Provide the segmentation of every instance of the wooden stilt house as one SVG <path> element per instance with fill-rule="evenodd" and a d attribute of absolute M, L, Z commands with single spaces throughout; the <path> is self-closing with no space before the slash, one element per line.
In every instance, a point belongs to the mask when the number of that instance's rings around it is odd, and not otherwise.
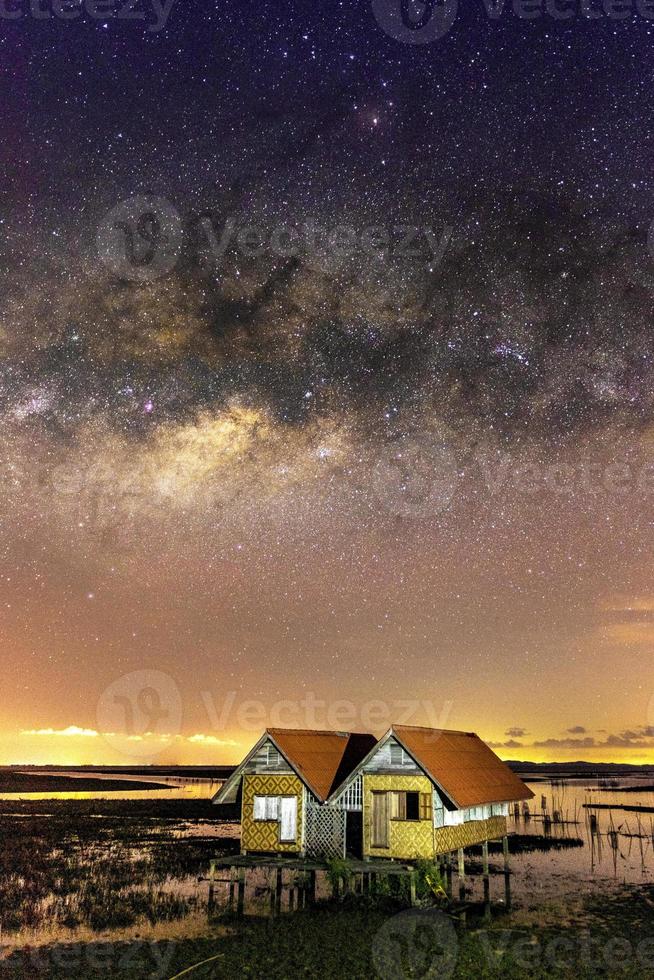
<path fill-rule="evenodd" d="M 335 787 L 342 783 L 376 744 L 374 736 L 366 734 L 306 730 L 268 729 L 214 798 L 214 804 L 241 802 L 241 853 L 286 853 L 341 856 L 345 854 L 348 814 L 341 806 L 327 804 L 327 800 Z M 349 829 L 351 838 L 362 837 L 362 821 L 360 811 Z"/>
<path fill-rule="evenodd" d="M 414 859 L 429 858 L 506 836 L 509 805 L 534 795 L 475 733 L 395 725 L 379 740 L 368 734 L 276 729 L 269 728 L 213 800 L 216 804 L 241 802 L 242 853 L 292 853 L 320 857 L 349 855 L 356 858 Z"/>

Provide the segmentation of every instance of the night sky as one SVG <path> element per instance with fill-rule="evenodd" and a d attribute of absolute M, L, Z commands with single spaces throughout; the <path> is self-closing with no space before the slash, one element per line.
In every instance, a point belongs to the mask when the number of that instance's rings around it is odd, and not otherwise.
<path fill-rule="evenodd" d="M 510 6 L 490 20 L 480 0 L 463 0 L 450 30 L 430 43 L 406 43 L 384 30 L 393 3 L 175 3 L 162 30 L 144 0 L 145 20 L 39 17 L 0 18 L 0 167 L 0 646 L 2 658 L 0 762 L 219 762 L 237 760 L 268 723 L 382 731 L 394 721 L 476 730 L 506 758 L 654 761 L 654 336 L 654 139 L 654 19 L 608 16 L 520 19 Z M 123 723 L 126 696 L 137 717 Z"/>

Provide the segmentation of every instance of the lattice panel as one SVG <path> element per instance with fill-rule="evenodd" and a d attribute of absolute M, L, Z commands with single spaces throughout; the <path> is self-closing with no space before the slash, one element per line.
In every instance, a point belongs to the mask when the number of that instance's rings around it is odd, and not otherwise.
<path fill-rule="evenodd" d="M 486 820 L 476 821 L 470 821 L 458 826 L 438 828 L 435 832 L 435 847 L 436 853 L 443 853 L 464 847 L 468 847 L 486 840 L 496 839 L 504 836 L 507 832 L 506 817 L 496 816 Z"/>
<path fill-rule="evenodd" d="M 303 817 L 303 786 L 299 778 L 293 774 L 253 774 L 244 776 L 242 808 L 241 851 L 264 852 L 298 852 L 301 848 L 301 833 Z M 279 842 L 279 821 L 255 821 L 253 817 L 254 795 L 294 796 L 298 799 L 297 822 L 297 833 L 298 837 L 296 842 Z"/>
<path fill-rule="evenodd" d="M 309 805 L 306 810 L 305 839 L 306 852 L 310 856 L 333 857 L 345 857 L 346 827 L 346 811 L 327 806 Z"/>

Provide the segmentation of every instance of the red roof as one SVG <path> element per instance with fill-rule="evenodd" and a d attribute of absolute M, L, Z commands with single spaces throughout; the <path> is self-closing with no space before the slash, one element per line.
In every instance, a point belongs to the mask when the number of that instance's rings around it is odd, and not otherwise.
<path fill-rule="evenodd" d="M 534 794 L 522 781 L 475 733 L 406 726 L 393 726 L 392 733 L 458 809 L 485 804 L 533 798 Z"/>
<path fill-rule="evenodd" d="M 325 731 L 282 729 L 267 729 L 267 733 L 280 751 L 313 793 L 322 802 L 347 777 L 368 754 L 378 741 L 370 734 Z"/>

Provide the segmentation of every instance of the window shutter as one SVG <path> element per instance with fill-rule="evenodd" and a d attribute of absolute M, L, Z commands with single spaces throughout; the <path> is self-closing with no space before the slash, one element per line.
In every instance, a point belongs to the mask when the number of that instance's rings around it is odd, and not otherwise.
<path fill-rule="evenodd" d="M 406 792 L 400 791 L 394 791 L 390 793 L 390 815 L 391 819 L 406 820 Z"/>
<path fill-rule="evenodd" d="M 257 795 L 254 796 L 253 818 L 256 820 L 262 820 L 266 819 L 266 797 Z"/>
<path fill-rule="evenodd" d="M 420 793 L 420 820 L 431 820 L 431 795 L 428 793 Z"/>

